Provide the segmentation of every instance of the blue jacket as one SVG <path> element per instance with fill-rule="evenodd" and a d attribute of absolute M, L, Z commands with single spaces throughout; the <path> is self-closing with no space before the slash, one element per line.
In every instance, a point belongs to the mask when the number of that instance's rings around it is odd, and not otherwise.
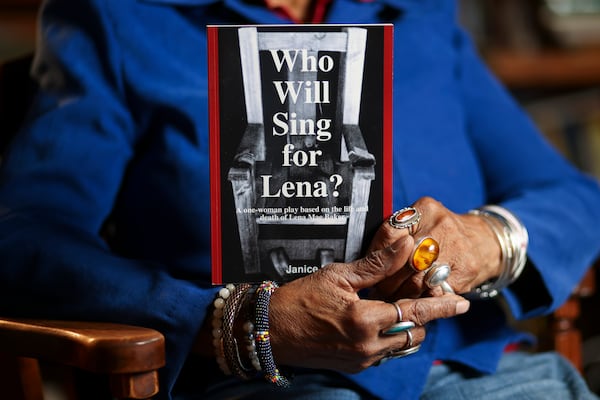
<path fill-rule="evenodd" d="M 165 398 L 177 378 L 216 291 L 210 284 L 210 259 L 206 37 L 206 23 L 289 23 L 256 2 L 237 0 L 49 0 L 41 14 L 41 35 L 33 72 L 44 90 L 37 98 L 26 123 L 1 168 L 0 187 L 0 314 L 116 321 L 153 327 L 166 334 L 168 364 L 160 377 Z M 325 23 L 394 23 L 394 208 L 400 208 L 427 194 L 459 214 L 487 203 L 498 203 L 513 211 L 526 225 L 530 233 L 529 264 L 520 280 L 504 293 L 514 317 L 525 318 L 548 312 L 562 303 L 600 250 L 600 191 L 596 182 L 575 170 L 539 135 L 534 126 L 481 62 L 468 38 L 456 25 L 454 3 L 448 0 L 333 0 Z M 383 399 L 417 399 L 433 360 L 455 360 L 483 372 L 493 372 L 505 345 L 520 338 L 508 328 L 500 308 L 495 301 L 475 301 L 468 315 L 430 323 L 426 340 L 420 352 L 350 377 Z M 115 247 L 109 248 L 100 233 L 109 213 L 115 218 Z"/>

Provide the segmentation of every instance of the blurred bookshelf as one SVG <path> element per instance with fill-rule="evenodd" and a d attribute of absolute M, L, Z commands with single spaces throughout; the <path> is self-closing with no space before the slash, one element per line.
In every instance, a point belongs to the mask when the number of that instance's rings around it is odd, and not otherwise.
<path fill-rule="evenodd" d="M 522 104 L 542 131 L 560 152 L 580 168 L 600 179 L 600 0 L 460 0 L 462 23 L 471 34 L 485 60 L 492 70 Z"/>
<path fill-rule="evenodd" d="M 487 62 L 501 80 L 513 89 L 557 89 L 600 85 L 600 46 L 594 47 L 558 49 L 552 48 L 528 52 L 505 49 L 493 49 L 484 51 Z"/>

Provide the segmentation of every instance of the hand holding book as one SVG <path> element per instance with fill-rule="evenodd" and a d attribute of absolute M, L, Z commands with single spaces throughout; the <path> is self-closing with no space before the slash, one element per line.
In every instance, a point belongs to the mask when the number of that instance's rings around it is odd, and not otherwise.
<path fill-rule="evenodd" d="M 418 200 L 413 206 L 421 216 L 418 223 L 411 227 L 411 233 L 415 239 L 416 245 L 424 238 L 435 238 L 439 245 L 438 263 L 450 264 L 452 272 L 447 283 L 458 293 L 473 295 L 478 293 L 481 297 L 494 296 L 503 287 L 515 280 L 523 269 L 528 238 L 526 231 L 520 222 L 507 210 L 497 206 L 486 206 L 465 214 L 456 214 L 434 199 L 426 197 Z M 406 297 L 416 298 L 424 294 L 441 295 L 443 290 L 438 287 L 430 289 L 427 285 L 426 270 L 416 272 L 409 268 L 400 268 L 392 278 L 379 282 L 371 295 L 391 301 Z M 409 229 L 395 229 L 389 224 L 383 224 L 376 235 L 368 251 L 377 251 L 408 235 Z M 493 290 L 480 291 L 482 287 L 491 289 L 490 282 L 495 282 Z"/>
<path fill-rule="evenodd" d="M 395 213 L 379 227 L 365 257 L 349 262 L 331 262 L 313 273 L 279 286 L 270 280 L 254 286 L 247 283 L 228 289 L 244 300 L 235 300 L 235 310 L 241 310 L 238 316 L 250 316 L 260 327 L 250 329 L 259 349 L 257 354 L 251 352 L 250 359 L 253 365 L 260 365 L 265 377 L 280 386 L 289 385 L 288 381 L 279 371 L 275 363 L 293 367 L 322 368 L 354 373 L 392 358 L 403 357 L 417 352 L 426 334 L 425 325 L 432 320 L 450 317 L 467 312 L 470 302 L 454 292 L 482 298 L 495 296 L 501 289 L 514 281 L 523 269 L 528 239 L 524 226 L 507 210 L 498 206 L 485 206 L 462 215 L 454 213 L 432 198 L 424 197 L 414 204 Z M 227 316 L 233 302 L 225 292 L 220 303 L 224 303 L 223 331 L 231 333 L 242 323 Z M 217 360 L 220 352 L 234 354 L 238 341 L 216 337 Z M 241 358 L 221 356 L 224 371 L 247 371 L 235 361 Z M 364 290 L 370 290 L 368 298 L 363 296 Z"/>
<path fill-rule="evenodd" d="M 425 324 L 434 319 L 451 317 L 468 311 L 469 303 L 459 295 L 449 294 L 443 296 L 413 299 L 407 298 L 397 301 L 397 307 L 378 299 L 364 299 L 359 296 L 360 291 L 377 285 L 390 279 L 405 267 L 413 249 L 414 241 L 409 234 L 399 233 L 399 237 L 393 242 L 385 245 L 375 244 L 378 249 L 353 262 L 331 264 L 310 275 L 285 284 L 272 294 L 270 308 L 270 335 L 274 357 L 278 364 L 292 366 L 333 369 L 352 373 L 360 371 L 378 362 L 389 353 L 395 354 L 400 349 L 417 349 L 425 337 Z M 391 334 L 382 334 L 399 322 L 404 327 Z M 381 229 L 386 230 L 387 221 Z"/>

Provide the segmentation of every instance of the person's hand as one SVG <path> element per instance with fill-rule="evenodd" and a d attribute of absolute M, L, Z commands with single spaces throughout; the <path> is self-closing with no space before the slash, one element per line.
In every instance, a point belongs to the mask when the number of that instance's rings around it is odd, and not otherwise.
<path fill-rule="evenodd" d="M 280 365 L 332 369 L 352 373 L 358 372 L 378 362 L 392 352 L 419 345 L 425 338 L 425 324 L 434 319 L 451 317 L 466 312 L 469 306 L 468 301 L 457 295 L 403 300 L 398 301 L 401 312 L 392 304 L 380 300 L 362 299 L 357 292 L 392 278 L 405 263 L 412 250 L 413 242 L 408 235 L 354 262 L 330 264 L 310 275 L 297 279 L 282 286 L 272 294 L 270 306 L 270 338 L 275 361 Z M 412 321 L 417 325 L 408 332 L 402 331 L 392 335 L 383 335 L 383 331 L 399 321 L 400 313 L 403 321 Z"/>
<path fill-rule="evenodd" d="M 420 221 L 413 228 L 412 235 L 416 244 L 423 237 L 431 237 L 439 243 L 439 255 L 436 262 L 448 264 L 452 269 L 447 281 L 456 293 L 465 293 L 489 279 L 499 277 L 501 270 L 501 250 L 492 230 L 482 218 L 471 214 L 456 214 L 447 209 L 440 202 L 424 196 L 412 205 L 421 213 Z M 409 297 L 418 297 L 428 290 L 431 294 L 438 295 L 443 291 L 438 287 L 430 291 L 424 281 L 425 273 L 415 271 L 407 265 L 398 270 L 395 275 L 377 284 L 372 296 L 388 300 Z M 409 229 L 397 229 L 388 224 L 383 224 L 377 232 L 368 251 L 378 250 L 403 237 L 409 235 Z"/>

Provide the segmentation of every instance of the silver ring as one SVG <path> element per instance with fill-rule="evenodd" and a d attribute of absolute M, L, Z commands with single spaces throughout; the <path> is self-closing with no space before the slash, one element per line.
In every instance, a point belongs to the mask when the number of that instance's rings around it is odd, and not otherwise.
<path fill-rule="evenodd" d="M 414 233 L 414 226 L 420 221 L 421 215 L 417 209 L 413 207 L 405 207 L 395 212 L 389 217 L 388 221 L 391 226 L 397 229 L 401 229 L 408 228 L 411 235 Z"/>
<path fill-rule="evenodd" d="M 454 293 L 454 291 L 450 285 L 448 284 L 446 280 L 449 276 L 451 271 L 451 267 L 447 264 L 439 264 L 435 263 L 427 272 L 424 278 L 425 284 L 431 289 L 439 285 L 445 293 Z"/>
<path fill-rule="evenodd" d="M 403 348 L 412 348 L 413 346 L 413 336 L 410 329 L 408 329 L 405 331 L 407 335 L 407 343 L 405 347 Z"/>
<path fill-rule="evenodd" d="M 392 359 L 405 357 L 409 355 L 413 354 L 419 351 L 421 346 L 420 344 L 415 346 L 400 350 L 391 351 L 385 356 L 374 364 L 374 366 L 378 366 Z"/>
<path fill-rule="evenodd" d="M 401 322 L 403 319 L 403 315 L 402 311 L 400 307 L 396 302 L 392 302 L 391 304 L 395 307 L 397 312 L 398 318 L 397 322 Z"/>
<path fill-rule="evenodd" d="M 455 293 L 452 287 L 445 281 L 441 283 L 441 287 L 445 293 L 450 293 L 454 294 Z"/>
<path fill-rule="evenodd" d="M 389 336 L 398 334 L 402 332 L 407 331 L 415 327 L 416 326 L 414 322 L 410 321 L 402 321 L 397 323 L 382 331 L 381 334 L 384 335 Z"/>
<path fill-rule="evenodd" d="M 393 358 L 398 358 L 407 356 L 411 354 L 418 352 L 421 346 L 420 343 L 419 345 L 413 346 L 399 350 L 396 350 L 389 353 L 386 357 Z"/>

